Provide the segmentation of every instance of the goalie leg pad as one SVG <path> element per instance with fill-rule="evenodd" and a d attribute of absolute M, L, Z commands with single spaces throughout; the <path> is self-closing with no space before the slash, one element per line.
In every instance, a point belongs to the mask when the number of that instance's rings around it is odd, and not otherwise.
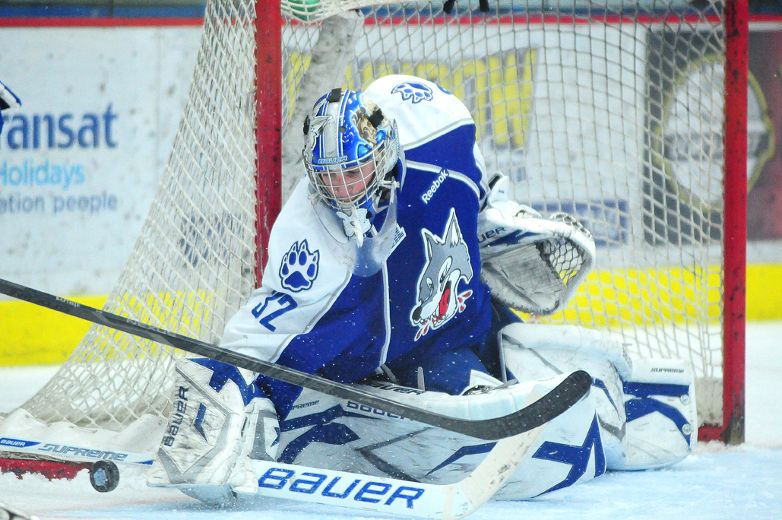
<path fill-rule="evenodd" d="M 538 379 L 579 369 L 585 369 L 594 379 L 593 390 L 590 394 L 598 414 L 608 470 L 636 470 L 663 467 L 682 460 L 693 448 L 697 438 L 693 376 L 685 362 L 679 360 L 643 359 L 631 359 L 619 342 L 600 332 L 573 326 L 564 326 L 529 324 L 513 324 L 501 330 L 501 347 L 507 368 L 520 380 Z"/>
<path fill-rule="evenodd" d="M 693 375 L 689 366 L 682 360 L 652 359 L 635 360 L 630 379 L 623 384 L 626 416 L 625 437 L 623 457 L 612 469 L 633 470 L 663 467 L 684 459 L 694 448 L 697 441 L 697 417 Z"/>
<path fill-rule="evenodd" d="M 603 447 L 609 468 L 622 459 L 625 417 L 621 374 L 629 376 L 631 367 L 622 346 L 596 331 L 574 326 L 562 326 L 518 323 L 507 326 L 500 331 L 501 348 L 507 369 L 520 381 L 536 380 L 579 369 L 586 370 L 593 378 L 593 388 L 589 396 L 597 413 L 602 434 Z"/>
<path fill-rule="evenodd" d="M 197 498 L 211 502 L 220 501 L 230 496 L 230 488 L 252 485 L 252 474 L 245 461 L 250 458 L 273 459 L 276 454 L 273 446 L 276 436 L 277 416 L 271 401 L 264 396 L 253 382 L 255 377 L 248 371 L 208 359 L 178 360 L 176 367 L 174 406 L 152 470 L 148 477 L 148 485 L 177 487 Z"/>
<path fill-rule="evenodd" d="M 344 401 L 305 389 L 282 425 L 283 431 L 279 461 L 283 462 L 435 484 L 449 484 L 464 479 L 484 458 L 494 443 L 435 428 L 350 401 Z M 514 500 L 530 498 L 546 492 L 589 480 L 605 472 L 605 459 L 593 401 L 587 397 L 543 427 L 529 453 L 497 496 Z M 420 390 L 379 381 L 369 381 L 357 386 L 379 397 L 399 399 L 445 415 L 469 419 L 494 417 L 513 412 L 549 391 L 563 379 L 562 375 L 547 379 L 493 387 L 490 381 L 479 380 L 482 390 L 464 395 L 450 395 L 440 392 Z M 259 465 L 256 478 L 263 478 L 265 469 Z"/>

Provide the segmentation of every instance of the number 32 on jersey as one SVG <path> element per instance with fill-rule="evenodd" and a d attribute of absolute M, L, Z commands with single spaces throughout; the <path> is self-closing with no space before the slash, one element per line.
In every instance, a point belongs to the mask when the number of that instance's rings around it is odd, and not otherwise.
<path fill-rule="evenodd" d="M 275 332 L 276 328 L 272 323 L 275 319 L 296 308 L 298 305 L 294 299 L 288 294 L 275 291 L 271 291 L 273 292 L 260 303 L 253 308 L 251 312 L 261 325 L 270 331 Z"/>

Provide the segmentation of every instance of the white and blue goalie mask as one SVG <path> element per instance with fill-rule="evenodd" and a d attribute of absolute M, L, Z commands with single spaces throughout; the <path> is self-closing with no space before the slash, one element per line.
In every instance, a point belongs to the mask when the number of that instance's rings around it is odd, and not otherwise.
<path fill-rule="evenodd" d="M 345 228 L 347 236 L 360 241 L 368 232 L 368 226 L 383 207 L 389 191 L 393 189 L 396 181 L 394 170 L 400 157 L 398 136 L 394 122 L 385 117 L 378 106 L 358 91 L 334 89 L 317 100 L 304 125 L 305 143 L 303 158 L 309 180 L 317 197 L 336 212 L 353 217 L 356 225 L 354 229 Z"/>
<path fill-rule="evenodd" d="M 396 225 L 395 188 L 401 184 L 404 169 L 396 124 L 384 115 L 380 108 L 360 92 L 337 88 L 319 98 L 304 123 L 305 142 L 303 156 L 313 201 L 320 218 L 329 231 L 338 230 L 351 246 L 352 250 L 350 261 L 357 265 L 356 272 L 373 273 L 390 253 L 390 239 L 386 235 L 393 235 Z"/>

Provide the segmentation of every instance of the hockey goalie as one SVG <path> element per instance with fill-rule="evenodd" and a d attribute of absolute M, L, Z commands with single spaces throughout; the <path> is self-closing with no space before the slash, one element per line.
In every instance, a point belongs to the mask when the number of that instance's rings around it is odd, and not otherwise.
<path fill-rule="evenodd" d="M 592 479 L 609 470 L 636 470 L 670 465 L 687 457 L 697 438 L 693 378 L 687 364 L 676 360 L 630 359 L 621 343 L 602 333 L 577 327 L 522 323 L 512 308 L 540 315 L 560 310 L 595 262 L 595 245 L 590 233 L 569 214 L 543 215 L 508 198 L 506 177 L 488 174 L 476 142 L 476 124 L 462 101 L 438 85 L 417 77 L 394 75 L 379 78 L 361 92 L 336 88 L 318 99 L 303 125 L 305 137 L 302 178 L 274 224 L 262 284 L 228 323 L 220 344 L 231 350 L 345 383 L 447 415 L 470 419 L 504 416 L 529 402 L 576 370 L 587 370 L 593 381 L 589 395 L 542 428 L 531 449 L 497 496 L 521 500 Z M 310 391 L 213 360 L 196 358 L 178 361 L 175 406 L 149 478 L 150 485 L 176 487 L 203 500 L 218 501 L 258 489 L 259 476 L 252 462 L 269 460 L 430 483 L 451 483 L 470 473 L 494 444 L 429 426 L 373 408 Z"/>

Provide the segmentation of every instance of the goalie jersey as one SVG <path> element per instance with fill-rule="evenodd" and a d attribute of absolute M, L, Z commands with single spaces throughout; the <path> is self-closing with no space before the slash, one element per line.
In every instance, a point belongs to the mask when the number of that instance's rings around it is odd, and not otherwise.
<path fill-rule="evenodd" d="M 461 352 L 475 352 L 483 346 L 491 328 L 492 314 L 488 289 L 481 281 L 477 226 L 480 203 L 486 195 L 485 168 L 475 140 L 476 126 L 467 108 L 455 96 L 435 84 L 414 76 L 386 76 L 372 83 L 364 92 L 397 124 L 406 170 L 401 188 L 397 189 L 396 225 L 391 252 L 377 273 L 360 277 L 340 253 L 342 244 L 323 222 L 309 196 L 307 179 L 300 181 L 273 226 L 262 284 L 226 326 L 221 345 L 236 351 L 341 382 L 355 382 L 374 375 L 382 364 L 399 377 L 399 383 L 414 386 L 418 368 Z M 273 400 L 282 419 L 286 417 L 300 389 L 275 380 L 261 378 L 258 383 Z M 438 390 L 459 393 L 463 388 L 446 384 Z M 459 371 L 482 367 L 468 360 Z"/>

